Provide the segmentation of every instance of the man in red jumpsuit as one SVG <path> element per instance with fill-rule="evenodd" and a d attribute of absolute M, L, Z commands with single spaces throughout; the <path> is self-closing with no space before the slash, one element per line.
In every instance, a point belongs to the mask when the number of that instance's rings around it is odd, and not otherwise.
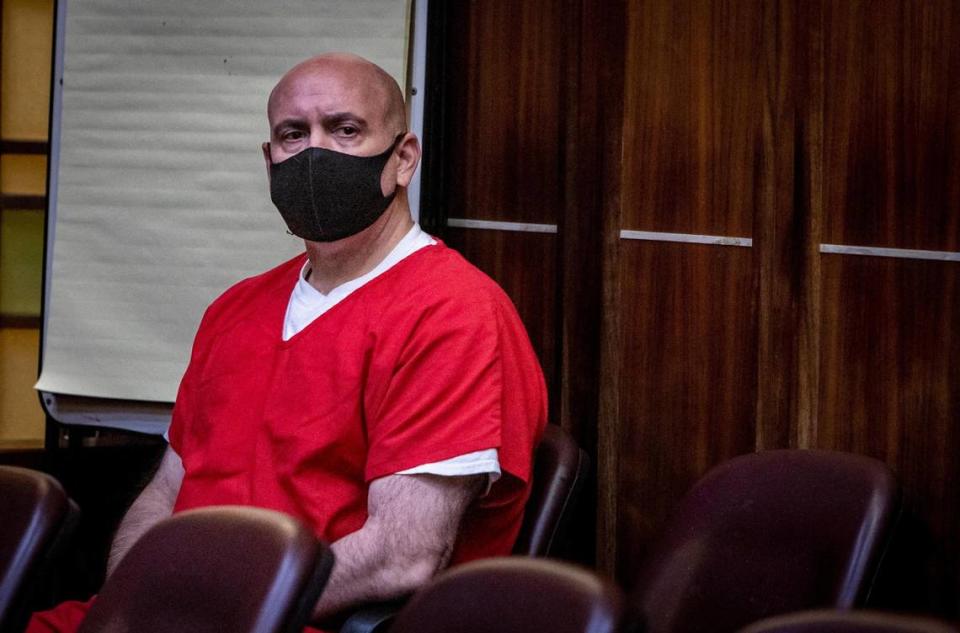
<path fill-rule="evenodd" d="M 268 102 L 270 141 L 262 146 L 273 200 L 291 232 L 305 239 L 306 253 L 229 289 L 204 314 L 178 395 L 166 450 L 158 471 L 123 519 L 111 550 L 108 573 L 149 527 L 178 511 L 207 505 L 240 504 L 272 508 L 300 517 L 331 545 L 337 559 L 330 581 L 314 611 L 316 620 L 362 603 L 396 597 L 414 590 L 448 564 L 511 552 L 529 490 L 532 452 L 545 424 L 546 402 L 542 373 L 513 305 L 496 284 L 413 222 L 405 193 L 420 158 L 419 140 L 406 130 L 403 97 L 395 81 L 379 67 L 354 55 L 330 54 L 312 58 L 292 68 L 273 89 Z M 32 618 L 30 633 L 75 630 L 89 603 L 68 603 Z"/>

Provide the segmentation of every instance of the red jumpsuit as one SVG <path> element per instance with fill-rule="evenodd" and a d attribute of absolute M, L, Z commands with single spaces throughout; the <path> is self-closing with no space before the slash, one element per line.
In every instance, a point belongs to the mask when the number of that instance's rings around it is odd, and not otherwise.
<path fill-rule="evenodd" d="M 499 287 L 454 251 L 440 244 L 419 250 L 358 289 L 289 340 L 280 340 L 287 303 L 303 262 L 302 256 L 231 288 L 208 308 L 196 337 L 190 363 L 180 387 L 170 432 L 171 445 L 181 457 L 186 471 L 174 511 L 210 505 L 245 504 L 280 510 L 303 519 L 328 543 L 360 528 L 365 521 L 368 482 L 415 466 L 489 448 L 497 448 L 503 476 L 466 512 L 453 556 L 453 563 L 509 553 L 518 531 L 529 486 L 532 452 L 546 421 L 546 395 L 541 370 L 514 307 Z M 68 630 L 36 627 L 29 632 Z"/>

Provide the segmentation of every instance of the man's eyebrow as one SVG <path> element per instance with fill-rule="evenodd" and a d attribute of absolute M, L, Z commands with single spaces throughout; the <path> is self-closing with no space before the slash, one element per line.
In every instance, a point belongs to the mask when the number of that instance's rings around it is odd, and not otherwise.
<path fill-rule="evenodd" d="M 288 117 L 276 123 L 272 129 L 272 133 L 277 134 L 282 129 L 286 127 L 300 127 L 304 125 L 304 119 L 300 117 Z"/>
<path fill-rule="evenodd" d="M 337 112 L 323 116 L 323 123 L 328 126 L 334 126 L 342 123 L 349 122 L 361 127 L 367 127 L 367 121 L 355 113 L 349 112 Z"/>

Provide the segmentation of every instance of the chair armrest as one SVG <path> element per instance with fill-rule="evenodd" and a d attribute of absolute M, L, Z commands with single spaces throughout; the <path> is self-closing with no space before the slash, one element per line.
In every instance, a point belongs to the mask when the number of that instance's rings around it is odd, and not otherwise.
<path fill-rule="evenodd" d="M 373 603 L 365 605 L 349 615 L 339 629 L 339 633 L 386 633 L 392 621 L 403 605 L 406 600 L 397 600 L 389 602 Z"/>

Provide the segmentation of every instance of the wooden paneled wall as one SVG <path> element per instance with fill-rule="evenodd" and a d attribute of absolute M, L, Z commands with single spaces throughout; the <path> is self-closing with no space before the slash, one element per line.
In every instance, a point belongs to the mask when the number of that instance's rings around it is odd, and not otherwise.
<path fill-rule="evenodd" d="M 448 37 L 444 47 L 450 80 L 443 96 L 442 156 L 446 185 L 440 199 L 443 225 L 436 227 L 442 238 L 499 282 L 513 299 L 526 326 L 545 372 L 553 410 L 558 400 L 557 368 L 558 310 L 557 226 L 563 192 L 562 164 L 562 8 L 551 2 L 525 2 L 499 1 L 475 3 L 434 3 L 433 11 L 441 14 Z"/>
<path fill-rule="evenodd" d="M 650 544 L 683 492 L 710 467 L 737 454 L 780 447 L 841 449 L 881 458 L 893 468 L 903 485 L 908 524 L 929 542 L 908 544 L 912 565 L 898 569 L 885 605 L 955 615 L 960 601 L 960 504 L 955 503 L 960 464 L 960 12 L 950 0 L 610 0 L 599 4 L 588 0 L 479 0 L 438 4 L 446 63 L 436 115 L 443 120 L 441 140 L 426 147 L 444 157 L 442 177 L 427 184 L 442 189 L 437 214 L 462 228 L 446 229 L 446 239 L 501 282 L 518 304 L 549 378 L 553 420 L 572 430 L 596 459 L 596 563 L 629 586 Z M 462 218 L 513 223 L 466 229 Z M 553 227 L 556 233 L 517 232 L 518 226 Z M 897 601 L 912 586 L 914 599 Z"/>
<path fill-rule="evenodd" d="M 960 261 L 942 260 L 960 248 L 960 7 L 949 0 L 910 2 L 885 0 L 826 3 L 824 13 L 823 46 L 825 95 L 823 103 L 823 243 L 921 251 L 888 251 L 897 257 L 865 257 L 842 253 L 822 254 L 819 316 L 821 363 L 815 446 L 864 453 L 889 462 L 903 482 L 910 515 L 917 518 L 926 542 L 914 545 L 918 577 L 909 578 L 923 589 L 921 599 L 955 617 L 960 606 L 960 508 L 956 489 L 960 474 Z"/>

